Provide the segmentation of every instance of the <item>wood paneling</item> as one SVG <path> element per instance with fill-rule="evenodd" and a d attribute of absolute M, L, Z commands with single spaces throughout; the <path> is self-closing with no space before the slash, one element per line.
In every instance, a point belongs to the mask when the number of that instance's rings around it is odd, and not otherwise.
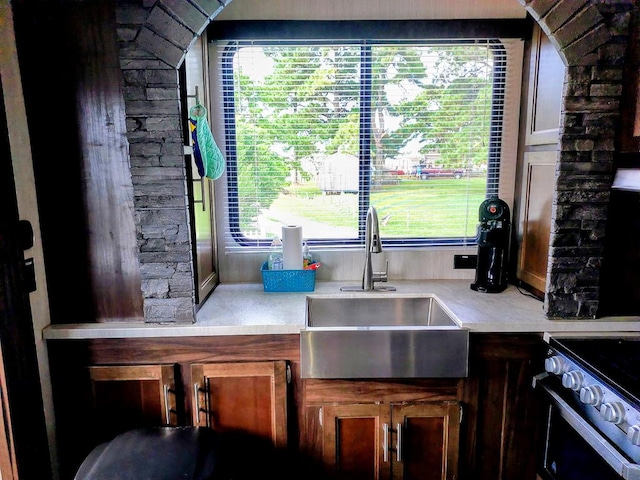
<path fill-rule="evenodd" d="M 16 33 L 31 140 L 44 252 L 47 260 L 47 276 L 52 322 L 143 321 L 141 282 L 137 255 L 138 249 L 133 210 L 133 196 L 120 65 L 118 58 L 114 1 L 88 2 L 61 5 L 57 2 L 38 2 L 19 0 L 15 3 Z"/>
<path fill-rule="evenodd" d="M 470 377 L 461 384 L 460 398 L 464 406 L 464 426 L 461 438 L 461 464 L 460 478 L 467 479 L 500 480 L 535 480 L 536 455 L 539 421 L 539 404 L 537 396 L 531 385 L 531 378 L 542 371 L 546 348 L 539 335 L 471 335 L 470 340 Z"/>
<path fill-rule="evenodd" d="M 88 260 L 95 311 L 95 321 L 101 322 L 128 319 L 143 321 L 141 283 L 137 253 L 138 249 L 133 209 L 133 193 L 125 119 L 125 112 L 120 65 L 114 61 L 118 56 L 115 22 L 115 7 L 113 2 L 91 2 L 88 7 L 76 7 L 70 21 L 70 29 L 77 38 L 77 76 L 76 93 L 79 142 L 81 146 L 84 200 L 87 217 L 89 256 Z"/>
<path fill-rule="evenodd" d="M 452 399 L 456 398 L 459 380 L 455 379 L 393 380 L 328 380 L 304 379 L 305 403 L 309 405 L 332 402 L 354 403 L 359 402 L 391 402 L 424 401 L 436 401 Z"/>

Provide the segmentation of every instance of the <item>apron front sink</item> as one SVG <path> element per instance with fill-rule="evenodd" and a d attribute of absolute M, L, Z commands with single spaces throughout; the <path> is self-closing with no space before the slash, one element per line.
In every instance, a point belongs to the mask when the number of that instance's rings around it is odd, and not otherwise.
<path fill-rule="evenodd" d="M 448 310 L 435 296 L 427 294 L 367 293 L 328 295 L 311 295 L 307 297 L 305 327 L 301 332 L 301 378 L 453 378 L 466 377 L 468 373 L 468 351 L 469 335 L 467 329 L 462 329 Z"/>

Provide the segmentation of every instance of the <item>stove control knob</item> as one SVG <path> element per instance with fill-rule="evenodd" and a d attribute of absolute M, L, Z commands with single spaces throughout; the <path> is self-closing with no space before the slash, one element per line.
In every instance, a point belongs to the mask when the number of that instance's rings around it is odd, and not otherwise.
<path fill-rule="evenodd" d="M 601 388 L 597 385 L 588 385 L 590 386 L 583 387 L 580 391 L 580 401 L 587 405 L 594 406 L 598 406 L 602 402 L 603 398 L 603 392 Z"/>
<path fill-rule="evenodd" d="M 600 409 L 600 413 L 603 419 L 609 422 L 613 423 L 617 425 L 624 423 L 625 419 L 625 410 L 623 405 L 619 402 L 611 402 L 603 403 Z"/>
<path fill-rule="evenodd" d="M 583 374 L 579 371 L 570 371 L 563 374 L 562 379 L 562 385 L 566 388 L 576 391 L 580 391 L 584 378 Z"/>
<path fill-rule="evenodd" d="M 634 425 L 629 428 L 627 432 L 627 436 L 631 443 L 636 446 L 640 446 L 640 425 Z"/>
<path fill-rule="evenodd" d="M 556 375 L 562 375 L 566 370 L 566 363 L 562 357 L 556 356 L 548 357 L 545 361 L 545 372 L 552 373 Z"/>

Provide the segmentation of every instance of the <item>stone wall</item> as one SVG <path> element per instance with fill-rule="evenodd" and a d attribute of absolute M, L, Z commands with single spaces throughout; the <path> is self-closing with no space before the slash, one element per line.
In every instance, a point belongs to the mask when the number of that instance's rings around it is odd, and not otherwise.
<path fill-rule="evenodd" d="M 619 123 L 624 64 L 632 10 L 638 6 L 633 1 L 553 0 L 534 0 L 527 2 L 520 0 L 556 46 L 568 68 L 565 84 L 560 139 L 552 222 L 551 243 L 545 303 L 546 315 L 553 318 L 590 318 L 598 315 L 600 271 L 603 258 L 605 230 L 610 191 L 613 179 L 616 134 Z"/>
<path fill-rule="evenodd" d="M 519 0 L 555 44 L 568 68 L 561 131 L 545 311 L 549 317 L 588 318 L 598 315 L 599 271 L 602 260 L 609 191 L 612 181 L 616 130 L 619 120 L 619 107 L 630 16 L 636 5 L 635 0 Z M 145 306 L 145 322 L 192 322 L 194 306 L 188 213 L 178 94 L 177 69 L 193 41 L 231 0 L 117 0 L 117 12 L 121 67 L 124 79 L 128 137 L 131 145 L 131 164 Z"/>

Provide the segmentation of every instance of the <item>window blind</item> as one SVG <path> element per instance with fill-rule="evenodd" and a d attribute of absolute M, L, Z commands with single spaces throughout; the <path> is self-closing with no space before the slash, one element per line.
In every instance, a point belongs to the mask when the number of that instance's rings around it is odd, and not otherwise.
<path fill-rule="evenodd" d="M 485 40 L 410 41 L 216 41 L 218 68 L 222 78 L 222 97 L 227 165 L 227 204 L 225 210 L 225 242 L 228 251 L 268 246 L 284 225 L 302 225 L 304 237 L 313 245 L 338 246 L 362 244 L 366 210 L 370 204 L 377 208 L 383 242 L 388 245 L 469 245 L 475 242 L 478 206 L 488 196 L 498 193 L 501 167 L 503 127 L 509 44 L 518 40 Z"/>

